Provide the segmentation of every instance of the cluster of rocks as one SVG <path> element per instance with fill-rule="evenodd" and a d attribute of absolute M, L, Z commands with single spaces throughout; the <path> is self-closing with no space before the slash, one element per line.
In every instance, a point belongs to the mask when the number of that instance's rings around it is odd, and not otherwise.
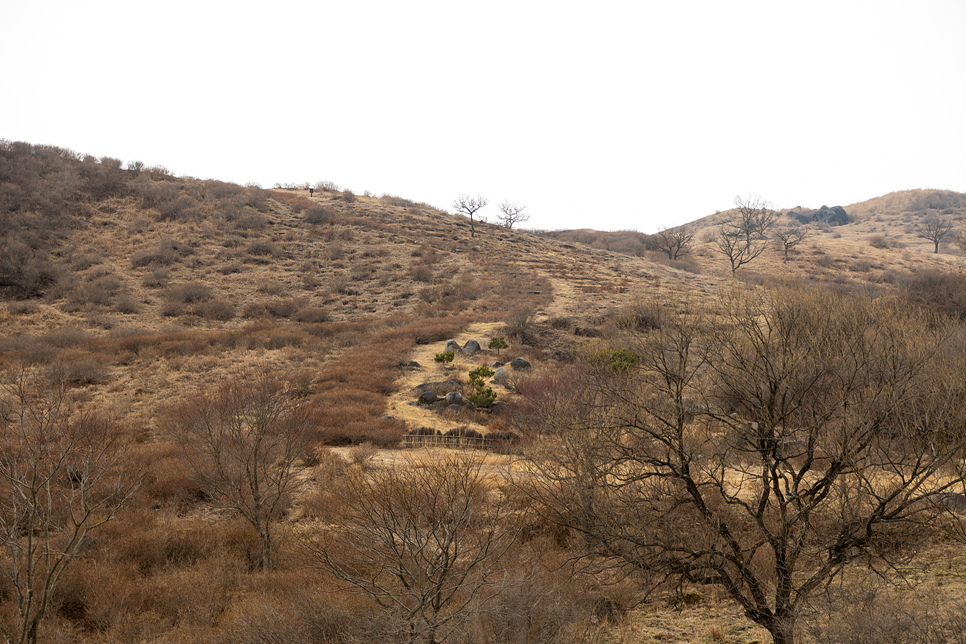
<path fill-rule="evenodd" d="M 461 353 L 465 353 L 466 355 L 473 356 L 477 353 L 481 352 L 482 348 L 478 341 L 474 340 L 468 340 L 461 348 L 455 340 L 451 339 L 446 341 L 444 351 L 446 352 Z"/>
<path fill-rule="evenodd" d="M 804 209 L 800 211 L 796 210 L 792 210 L 787 213 L 788 216 L 804 224 L 814 222 L 823 223 L 833 226 L 842 225 L 850 223 L 851 219 L 845 210 L 840 206 L 829 207 L 824 204 L 819 210 L 810 210 Z"/>
<path fill-rule="evenodd" d="M 418 395 L 417 404 L 429 406 L 440 411 L 447 409 L 454 411 L 459 411 L 464 409 L 473 410 L 477 409 L 476 405 L 462 395 L 463 384 L 453 378 L 441 381 L 422 383 L 413 389 Z M 508 362 L 495 362 L 490 365 L 495 371 L 491 382 L 500 385 L 507 386 L 510 381 L 511 371 L 520 371 L 530 369 L 531 365 L 524 357 L 517 357 Z M 477 340 L 468 340 L 462 347 L 453 339 L 445 341 L 444 352 L 462 353 L 472 357 L 483 350 L 480 344 Z M 496 401 L 487 411 L 499 410 L 505 407 L 506 403 L 502 401 Z"/>
<path fill-rule="evenodd" d="M 497 384 L 505 386 L 509 383 L 510 373 L 507 369 L 507 367 L 515 371 L 521 371 L 530 369 L 531 365 L 528 361 L 521 357 L 516 357 L 508 363 L 499 362 L 495 362 L 490 366 L 496 369 L 492 381 Z"/>

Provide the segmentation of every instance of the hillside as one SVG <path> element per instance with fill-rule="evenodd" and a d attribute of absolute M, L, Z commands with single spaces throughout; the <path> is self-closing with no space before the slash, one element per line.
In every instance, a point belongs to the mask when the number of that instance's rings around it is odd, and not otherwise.
<path fill-rule="evenodd" d="M 497 608 L 469 611 L 461 642 L 759 642 L 768 637 L 725 592 L 698 579 L 655 586 L 654 599 L 640 590 L 653 581 L 651 572 L 607 566 L 572 567 L 586 535 L 571 527 L 566 512 L 540 514 L 529 481 L 541 481 L 540 450 L 552 441 L 528 424 L 542 411 L 566 427 L 593 377 L 573 375 L 584 367 L 614 388 L 626 385 L 626 365 L 636 366 L 638 346 L 666 328 L 670 316 L 701 311 L 700 342 L 710 345 L 728 335 L 728 297 L 787 293 L 790 302 L 843 304 L 887 321 L 914 319 L 922 328 L 888 327 L 913 345 L 937 329 L 948 329 L 948 350 L 929 367 L 939 390 L 957 401 L 955 362 L 966 344 L 957 324 L 966 317 L 966 259 L 955 244 L 943 243 L 937 255 L 914 228 L 928 214 L 949 217 L 960 229 L 966 216 L 966 195 L 944 191 L 905 191 L 845 207 L 850 223 L 803 225 L 808 237 L 785 258 L 774 244 L 735 275 L 713 244 L 714 230 L 731 212 L 718 213 L 688 224 L 697 232 L 687 252 L 675 260 L 658 250 L 653 237 L 635 232 L 509 230 L 483 221 L 472 236 L 468 220 L 395 195 L 356 195 L 320 182 L 318 189 L 271 189 L 177 176 L 167 169 L 86 156 L 58 148 L 0 141 L 0 363 L 4 420 L 15 417 L 16 382 L 60 382 L 62 399 L 40 388 L 18 399 L 36 405 L 52 396 L 81 419 L 100 418 L 128 441 L 116 478 L 139 483 L 112 521 L 90 533 L 55 593 L 39 642 L 308 642 L 412 641 L 400 610 L 373 613 L 373 604 L 321 568 L 318 552 L 332 546 L 306 538 L 352 515 L 343 497 L 392 471 L 420 473 L 408 486 L 445 482 L 453 470 L 435 470 L 455 449 L 400 450 L 404 433 L 471 430 L 491 438 L 478 463 L 485 491 L 460 492 L 456 501 L 482 498 L 499 487 L 500 508 L 516 539 L 485 578 Z M 288 462 L 274 451 L 265 472 L 277 472 L 287 462 L 299 483 L 268 519 L 277 533 L 270 567 L 260 535 L 188 467 L 194 448 L 177 433 L 205 425 L 194 412 L 227 384 L 260 382 L 264 376 L 302 415 L 306 440 Z M 499 404 L 416 404 L 423 389 L 474 396 L 471 371 L 519 356 L 531 364 L 502 383 L 488 382 Z M 951 540 L 924 540 L 903 553 L 903 563 L 941 557 L 949 566 L 929 573 L 935 596 L 962 598 L 963 559 Z M 0 525 L 9 527 L 0 560 L 7 565 L 26 529 L 10 505 L 0 508 Z M 15 623 L 15 578 L 0 579 L 0 622 Z M 86 485 L 83 471 L 68 457 L 71 468 L 57 481 L 70 494 Z M 482 352 L 441 358 L 448 340 L 481 342 Z M 723 418 L 741 428 L 736 411 L 687 430 L 697 436 Z M 588 436 L 611 422 L 600 415 L 577 429 Z M 413 512 L 422 517 L 444 511 L 419 505 Z M 539 409 L 562 391 L 561 408 Z M 699 415 L 700 405 L 688 400 L 687 419 Z M 510 480 L 525 483 L 515 492 L 499 486 Z M 908 419 L 882 415 L 892 429 Z M 944 486 L 961 473 L 943 468 Z M 486 533 L 473 513 L 472 534 Z M 397 488 L 393 497 L 423 498 Z M 487 348 L 499 336 L 510 346 Z M 784 210 L 779 224 L 794 224 Z"/>

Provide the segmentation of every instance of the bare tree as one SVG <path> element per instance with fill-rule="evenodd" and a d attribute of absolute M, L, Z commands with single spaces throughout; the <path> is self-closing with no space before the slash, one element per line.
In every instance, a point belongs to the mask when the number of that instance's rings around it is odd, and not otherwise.
<path fill-rule="evenodd" d="M 797 619 L 806 601 L 856 560 L 896 565 L 892 558 L 926 534 L 946 492 L 964 481 L 955 457 L 963 447 L 961 407 L 948 376 L 922 378 L 939 354 L 937 340 L 913 314 L 853 297 L 786 291 L 766 297 L 734 292 L 723 301 L 725 316 L 707 319 L 692 306 L 668 318 L 634 348 L 640 362 L 632 374 L 599 367 L 541 407 L 542 430 L 554 434 L 556 449 L 534 454 L 533 465 L 541 475 L 521 481 L 521 486 L 546 504 L 546 518 L 584 534 L 588 552 L 679 582 L 717 584 L 780 644 L 794 644 Z M 961 355 L 951 371 L 963 368 Z"/>
<path fill-rule="evenodd" d="M 0 634 L 6 643 L 31 644 L 37 641 L 39 626 L 50 607 L 52 597 L 65 570 L 77 556 L 89 532 L 111 520 L 122 504 L 131 496 L 135 483 L 121 475 L 118 467 L 127 447 L 126 435 L 110 417 L 73 410 L 68 402 L 65 379 L 56 373 L 51 377 L 22 367 L 7 376 L 0 385 L 0 547 L 3 553 L 0 568 L 7 590 L 4 598 L 16 602 L 15 618 L 0 622 Z"/>
<path fill-rule="evenodd" d="M 468 618 L 470 605 L 485 601 L 492 593 L 486 589 L 491 578 L 503 573 L 499 560 L 514 541 L 520 527 L 520 515 L 509 512 L 504 495 L 494 493 L 482 457 L 465 452 L 418 463 L 415 459 L 368 474 L 359 470 L 347 476 L 339 493 L 340 502 L 325 519 L 328 528 L 305 545 L 321 566 L 388 611 L 401 613 L 408 627 L 410 640 L 435 644 L 453 634 L 456 626 Z"/>
<path fill-rule="evenodd" d="M 691 226 L 685 224 L 674 228 L 661 228 L 655 235 L 655 239 L 658 249 L 666 253 L 670 260 L 676 260 L 680 256 L 687 253 L 691 242 L 697 232 Z"/>
<path fill-rule="evenodd" d="M 471 236 L 475 236 L 474 214 L 487 205 L 488 202 L 486 198 L 480 195 L 476 197 L 471 197 L 465 194 L 461 194 L 454 202 L 453 206 L 457 213 L 465 215 L 469 217 L 471 222 Z"/>
<path fill-rule="evenodd" d="M 264 570 L 271 569 L 273 562 L 273 537 L 272 524 L 300 484 L 293 467 L 297 459 L 303 456 L 315 429 L 305 404 L 292 397 L 283 381 L 267 370 L 243 375 L 226 381 L 213 392 L 200 392 L 188 398 L 169 411 L 166 420 L 169 431 L 181 448 L 182 460 L 207 492 L 214 504 L 237 512 L 255 529 L 262 546 L 261 565 Z"/>
<path fill-rule="evenodd" d="M 505 201 L 498 206 L 502 214 L 497 217 L 501 224 L 508 229 L 512 229 L 514 225 L 525 222 L 529 220 L 529 215 L 524 213 L 526 206 L 519 206 Z"/>
<path fill-rule="evenodd" d="M 775 236 L 783 250 L 783 261 L 787 262 L 789 250 L 797 246 L 806 240 L 808 236 L 808 231 L 803 228 L 793 227 L 791 228 L 779 228 L 775 230 Z"/>
<path fill-rule="evenodd" d="M 934 253 L 938 254 L 939 246 L 942 241 L 952 232 L 954 225 L 951 219 L 934 215 L 928 215 L 914 228 L 918 238 L 926 239 L 934 243 Z"/>
<path fill-rule="evenodd" d="M 752 261 L 762 254 L 766 248 L 766 234 L 777 217 L 777 213 L 770 208 L 769 204 L 756 195 L 749 195 L 745 197 L 736 195 L 734 213 L 730 220 L 719 228 L 714 238 L 716 248 L 730 260 L 732 275 L 742 266 Z"/>

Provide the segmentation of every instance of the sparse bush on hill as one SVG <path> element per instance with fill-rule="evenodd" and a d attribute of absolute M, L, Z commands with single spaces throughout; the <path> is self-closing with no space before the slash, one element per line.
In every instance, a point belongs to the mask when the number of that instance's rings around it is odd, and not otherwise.
<path fill-rule="evenodd" d="M 0 551 L 4 555 L 0 561 L 7 605 L 3 615 L 2 634 L 7 641 L 35 644 L 48 612 L 54 610 L 53 600 L 66 570 L 75 564 L 90 533 L 110 521 L 131 495 L 133 482 L 117 472 L 129 445 L 129 435 L 109 417 L 72 410 L 61 370 L 53 369 L 47 377 L 37 369 L 4 370 L 0 380 L 0 468 Z"/>
<path fill-rule="evenodd" d="M 325 225 L 333 223 L 335 219 L 335 213 L 329 207 L 318 205 L 314 205 L 304 211 L 304 218 L 307 223 L 315 225 Z"/>
<path fill-rule="evenodd" d="M 315 202 L 302 195 L 296 194 L 282 190 L 273 190 L 271 193 L 271 198 L 284 205 L 297 214 L 301 213 L 316 206 Z"/>
<path fill-rule="evenodd" d="M 43 252 L 34 250 L 18 239 L 8 240 L 0 239 L 0 292 L 16 297 L 27 298 L 39 296 L 47 288 L 57 283 L 63 273 L 63 269 L 51 263 L 50 258 Z"/>
<path fill-rule="evenodd" d="M 933 312 L 961 321 L 966 319 L 966 276 L 960 273 L 952 273 L 936 270 L 924 270 L 909 275 L 902 280 L 902 294 L 908 300 L 924 307 Z"/>
<path fill-rule="evenodd" d="M 262 372 L 244 374 L 226 382 L 213 392 L 201 392 L 187 398 L 167 412 L 165 425 L 181 449 L 182 460 L 216 505 L 232 509 L 247 521 L 255 531 L 261 543 L 261 569 L 271 570 L 274 555 L 273 524 L 291 500 L 291 494 L 302 484 L 293 466 L 306 450 L 314 435 L 314 425 L 304 402 L 292 399 L 286 392 L 286 384 L 273 374 Z"/>

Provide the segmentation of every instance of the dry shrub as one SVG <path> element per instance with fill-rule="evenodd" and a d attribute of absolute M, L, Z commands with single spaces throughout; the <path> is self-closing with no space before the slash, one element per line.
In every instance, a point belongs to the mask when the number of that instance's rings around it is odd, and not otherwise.
<path fill-rule="evenodd" d="M 902 295 L 909 301 L 924 307 L 939 314 L 960 320 L 966 319 L 966 276 L 959 273 L 944 272 L 937 270 L 925 270 L 913 274 L 904 279 L 901 288 Z"/>
<path fill-rule="evenodd" d="M 249 325 L 237 337 L 239 344 L 250 349 L 263 348 L 271 350 L 281 349 L 287 347 L 306 347 L 310 345 L 313 337 L 303 329 L 292 325 L 275 326 L 265 322 Z"/>
<path fill-rule="evenodd" d="M 543 644 L 575 644 L 595 641 L 602 623 L 608 623 L 620 616 L 622 607 L 619 601 L 599 592 L 593 592 L 575 579 L 572 570 L 561 561 L 552 560 L 544 543 L 523 546 L 508 554 L 502 574 L 494 579 L 487 593 L 493 595 L 488 602 L 470 607 L 475 614 L 467 626 L 465 635 L 462 640 L 468 644 L 515 644 L 527 642 Z"/>
<path fill-rule="evenodd" d="M 944 590 L 931 587 L 901 590 L 886 585 L 880 578 L 844 581 L 845 586 L 834 601 L 827 598 L 821 598 L 813 603 L 814 613 L 806 618 L 806 630 L 816 644 L 966 644 L 966 605 L 961 597 L 952 597 Z"/>
<path fill-rule="evenodd" d="M 236 315 L 235 305 L 229 300 L 225 299 L 217 299 L 206 302 L 203 302 L 194 308 L 194 313 L 200 317 L 213 320 L 222 321 L 228 321 L 234 319 Z"/>
<path fill-rule="evenodd" d="M 171 443 L 150 443 L 136 446 L 133 450 L 126 463 L 130 473 L 140 476 L 140 485 L 137 491 L 136 501 L 143 506 L 159 509 L 164 508 L 173 508 L 184 509 L 207 498 L 205 492 L 183 467 L 179 458 L 179 448 Z"/>
<path fill-rule="evenodd" d="M 616 313 L 616 322 L 619 328 L 631 331 L 644 331 L 661 328 L 663 318 L 665 314 L 664 309 L 660 303 L 652 300 L 637 299 L 633 303 L 622 308 Z"/>
<path fill-rule="evenodd" d="M 52 368 L 61 372 L 69 384 L 76 386 L 99 385 L 107 383 L 109 379 L 109 370 L 100 358 L 92 355 L 80 355 L 75 358 L 53 365 Z"/>
<path fill-rule="evenodd" d="M 333 644 L 355 644 L 359 642 L 379 642 L 387 644 L 401 644 L 411 640 L 403 625 L 393 616 L 373 612 L 371 604 L 362 598 L 351 594 L 332 592 L 336 589 L 322 586 L 317 575 L 308 576 L 304 573 L 291 573 L 285 576 L 273 575 L 268 583 L 249 592 L 226 616 L 218 644 L 273 644 L 280 641 L 289 644 L 314 644 L 322 642 Z"/>
<path fill-rule="evenodd" d="M 334 452 L 328 447 L 320 445 L 313 450 L 314 466 L 316 469 L 317 477 L 323 481 L 333 481 L 345 475 L 348 465 L 345 459 L 340 455 Z"/>
<path fill-rule="evenodd" d="M 125 293 L 120 295 L 115 301 L 115 310 L 120 313 L 127 314 L 136 314 L 140 309 L 140 305 L 137 299 L 133 295 Z"/>
<path fill-rule="evenodd" d="M 55 346 L 39 341 L 36 337 L 24 336 L 10 337 L 0 340 L 0 351 L 7 360 L 21 362 L 28 365 L 49 364 L 55 361 L 61 353 L 60 349 Z"/>
<path fill-rule="evenodd" d="M 111 304 L 115 294 L 120 286 L 119 280 L 106 278 L 96 282 L 84 285 L 69 292 L 67 298 L 68 303 L 74 307 L 82 306 L 88 304 L 100 306 L 107 306 Z"/>
<path fill-rule="evenodd" d="M 191 567 L 218 553 L 221 548 L 218 542 L 216 524 L 201 517 L 178 519 L 164 513 L 145 510 L 135 510 L 119 514 L 115 520 L 102 527 L 88 542 L 87 549 L 89 557 L 131 567 L 142 575 L 148 575 L 163 569 Z"/>
<path fill-rule="evenodd" d="M 211 289 L 206 285 L 200 282 L 186 282 L 168 287 L 165 292 L 164 296 L 167 302 L 186 304 L 204 301 L 211 297 Z"/>
<path fill-rule="evenodd" d="M 279 257 L 285 253 L 278 244 L 272 241 L 266 240 L 258 240 L 249 244 L 246 250 L 250 255 L 257 256 L 264 256 Z"/>
<path fill-rule="evenodd" d="M 295 213 L 300 213 L 317 205 L 316 203 L 304 196 L 283 190 L 271 190 L 271 198 L 277 202 L 286 206 Z"/>
<path fill-rule="evenodd" d="M 378 450 L 371 442 L 367 441 L 352 447 L 349 451 L 349 458 L 352 463 L 367 470 L 371 465 L 372 461 L 378 452 Z"/>
<path fill-rule="evenodd" d="M 286 285 L 276 280 L 264 279 L 257 282 L 257 292 L 270 295 L 282 295 L 286 290 Z"/>
<path fill-rule="evenodd" d="M 277 298 L 264 302 L 264 306 L 267 313 L 273 317 L 282 318 L 288 318 L 293 316 L 300 308 L 300 304 L 296 299 L 290 298 Z"/>
<path fill-rule="evenodd" d="M 151 266 L 169 266 L 178 262 L 181 258 L 191 254 L 190 247 L 176 240 L 170 238 L 161 241 L 158 246 L 152 249 L 139 251 L 132 256 L 132 267 L 137 268 Z"/>
<path fill-rule="evenodd" d="M 296 322 L 305 323 L 321 324 L 329 321 L 330 317 L 329 313 L 326 309 L 319 307 L 305 307 L 297 310 L 292 317 Z"/>
<path fill-rule="evenodd" d="M 21 301 L 19 302 L 16 301 L 7 303 L 7 309 L 10 315 L 16 316 L 29 315 L 33 314 L 39 311 L 39 306 L 36 302 L 28 301 Z"/>
<path fill-rule="evenodd" d="M 515 338 L 525 343 L 534 336 L 536 319 L 533 309 L 525 306 L 520 306 L 509 312 L 504 320 L 505 325 L 503 330 L 503 334 L 511 338 Z"/>
<path fill-rule="evenodd" d="M 307 223 L 314 225 L 325 225 L 333 223 L 335 218 L 335 214 L 333 210 L 325 206 L 315 205 L 306 209 L 304 213 L 304 218 Z"/>
<path fill-rule="evenodd" d="M 141 282 L 146 288 L 158 288 L 165 286 L 170 276 L 170 271 L 167 269 L 155 269 L 150 273 L 145 275 Z"/>
<path fill-rule="evenodd" d="M 901 248 L 905 245 L 897 240 L 888 238 L 883 234 L 876 234 L 878 235 L 873 235 L 868 238 L 869 244 L 873 247 L 879 249 Z"/>

